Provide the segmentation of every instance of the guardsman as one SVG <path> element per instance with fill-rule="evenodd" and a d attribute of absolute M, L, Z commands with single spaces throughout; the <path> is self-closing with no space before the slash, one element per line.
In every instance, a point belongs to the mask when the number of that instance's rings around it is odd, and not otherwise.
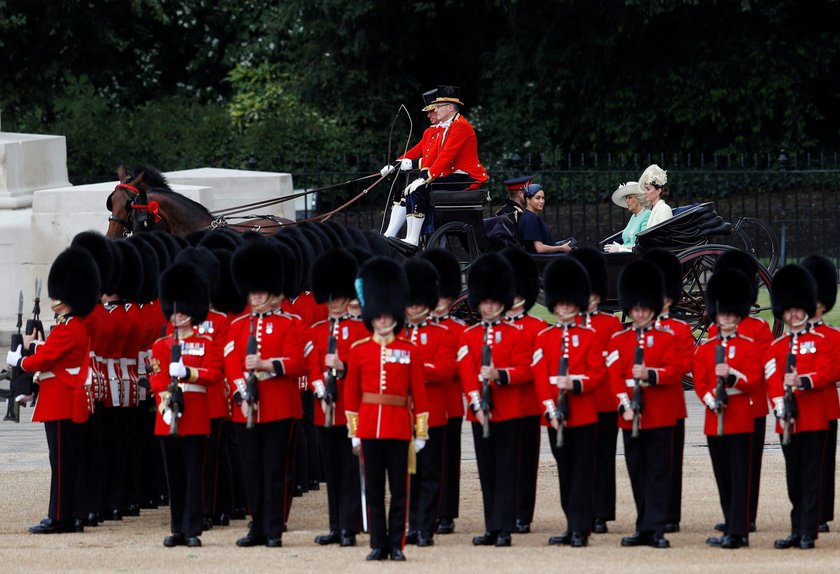
<path fill-rule="evenodd" d="M 485 533 L 473 538 L 473 544 L 479 546 L 510 546 L 516 518 L 516 497 L 511 495 L 516 489 L 517 475 L 514 471 L 519 450 L 522 409 L 522 385 L 532 380 L 530 347 L 522 343 L 522 328 L 504 320 L 505 311 L 513 306 L 515 293 L 512 267 L 502 255 L 491 253 L 480 256 L 472 265 L 468 277 L 469 303 L 481 314 L 481 322 L 466 329 L 461 334 L 457 359 L 462 387 L 468 400 L 484 508 Z"/>
<path fill-rule="evenodd" d="M 44 422 L 51 470 L 50 494 L 48 515 L 41 523 L 30 528 L 30 532 L 40 534 L 83 531 L 83 523 L 74 502 L 78 450 L 84 446 L 78 439 L 79 425 L 73 423 L 74 410 L 87 408 L 83 397 L 80 393 L 89 380 L 89 334 L 85 318 L 96 308 L 101 287 L 97 266 L 87 250 L 77 247 L 69 247 L 58 256 L 51 267 L 48 279 L 48 293 L 51 300 L 51 309 L 59 316 L 46 341 L 35 341 L 36 334 L 24 335 L 23 344 L 32 352 L 23 358 L 21 346 L 7 354 L 7 363 L 30 373 L 36 373 L 40 386 L 39 396 L 32 418 L 33 422 Z"/>
<path fill-rule="evenodd" d="M 272 241 L 257 237 L 246 242 L 234 252 L 231 263 L 232 274 L 239 293 L 247 298 L 251 313 L 236 318 L 230 325 L 225 349 L 225 371 L 236 403 L 234 420 L 247 423 L 238 425 L 239 443 L 242 450 L 249 505 L 253 518 L 248 534 L 235 542 L 240 547 L 258 546 L 281 547 L 285 515 L 289 502 L 287 467 L 293 462 L 296 424 L 301 415 L 298 379 L 305 371 L 302 342 L 293 317 L 272 310 L 272 299 L 281 296 L 283 288 L 283 256 Z M 253 428 L 248 428 L 247 419 L 253 420 Z"/>
<path fill-rule="evenodd" d="M 439 275 L 431 263 L 422 259 L 409 259 L 403 264 L 408 281 L 408 304 L 405 311 L 406 324 L 403 336 L 416 345 L 416 355 L 423 365 L 423 373 L 429 414 L 428 423 L 429 442 L 417 456 L 416 473 L 411 477 L 409 523 L 406 543 L 425 547 L 433 545 L 439 512 L 442 475 L 442 465 L 448 416 L 447 409 L 447 387 L 454 371 L 457 340 L 452 332 L 444 326 L 430 321 L 430 313 L 437 305 L 439 298 Z"/>
<path fill-rule="evenodd" d="M 439 148 L 437 140 L 441 131 L 437 126 L 437 119 L 434 101 L 438 88 L 422 93 L 424 106 L 422 110 L 427 116 L 431 126 L 426 128 L 420 141 L 405 153 L 397 158 L 396 165 L 388 164 L 379 171 L 383 178 L 395 172 L 397 165 L 402 171 L 417 170 L 432 164 Z M 401 197 L 393 203 L 388 226 L 384 234 L 387 237 L 396 237 L 406 221 L 406 202 L 405 197 Z"/>
<path fill-rule="evenodd" d="M 443 459 L 440 514 L 436 534 L 450 534 L 454 532 L 455 526 L 454 520 L 459 514 L 462 423 L 465 415 L 463 394 L 457 369 L 454 366 L 447 385 L 447 423 Z M 439 298 L 436 306 L 430 315 L 433 323 L 443 325 L 451 331 L 457 342 L 466 326 L 464 322 L 450 314 L 450 310 L 462 291 L 462 274 L 459 262 L 451 252 L 441 248 L 425 249 L 419 256 L 433 264 L 438 273 L 440 281 Z M 455 359 L 456 348 L 452 358 Z"/>
<path fill-rule="evenodd" d="M 160 437 L 170 498 L 171 535 L 164 538 L 163 544 L 167 547 L 183 546 L 201 547 L 200 535 L 203 529 L 204 505 L 202 490 L 204 457 L 211 428 L 208 389 L 220 384 L 222 379 L 222 365 L 221 350 L 209 335 L 200 334 L 196 328 L 205 322 L 209 308 L 209 286 L 206 274 L 196 266 L 185 262 L 176 262 L 160 276 L 161 309 L 172 325 L 173 333 L 158 339 L 152 346 L 152 364 L 151 387 L 157 398 L 157 413 L 155 435 Z"/>
<path fill-rule="evenodd" d="M 754 424 L 751 408 L 751 392 L 763 377 L 762 362 L 767 349 L 761 347 L 758 342 L 739 332 L 739 323 L 750 314 L 752 287 L 747 276 L 735 269 L 724 268 L 714 274 L 707 284 L 706 299 L 708 313 L 717 326 L 717 335 L 696 349 L 693 368 L 695 392 L 706 408 L 704 429 L 726 527 L 722 536 L 708 538 L 706 542 L 711 546 L 732 549 L 748 546 L 749 518 L 750 450 L 764 445 L 753 445 Z"/>
<path fill-rule="evenodd" d="M 828 522 L 834 519 L 835 478 L 837 431 L 837 420 L 840 416 L 840 404 L 838 400 L 837 383 L 840 379 L 840 360 L 832 363 L 838 369 L 830 376 L 831 383 L 824 386 L 825 402 L 828 419 L 828 430 L 824 452 L 822 482 L 820 497 L 820 509 L 819 532 L 829 532 Z M 826 323 L 823 316 L 832 310 L 836 301 L 838 278 L 837 270 L 831 260 L 821 255 L 811 255 L 802 260 L 801 265 L 814 277 L 817 287 L 817 303 L 815 315 L 811 319 L 813 329 L 827 338 L 830 344 L 832 354 L 836 354 L 840 349 L 840 330 Z"/>
<path fill-rule="evenodd" d="M 622 309 L 632 320 L 631 326 L 611 337 L 606 363 L 611 387 L 617 399 L 627 466 L 637 512 L 635 534 L 622 538 L 621 546 L 647 546 L 667 549 L 670 545 L 664 534 L 670 492 L 671 449 L 676 421 L 675 395 L 669 387 L 680 384 L 679 372 L 682 362 L 673 332 L 655 325 L 664 301 L 664 281 L 658 267 L 647 260 L 635 260 L 626 265 L 619 276 L 619 298 Z"/>
<path fill-rule="evenodd" d="M 714 272 L 727 267 L 741 271 L 749 278 L 752 289 L 751 307 L 755 308 L 758 296 L 758 263 L 754 257 L 744 251 L 733 250 L 722 253 L 715 262 Z M 751 406 L 754 419 L 753 445 L 764 445 L 765 441 L 767 415 L 769 411 L 768 406 L 766 381 L 763 372 L 751 395 Z M 770 326 L 765 320 L 753 315 L 749 315 L 741 320 L 738 327 L 738 333 L 756 341 L 761 349 L 769 349 L 774 339 Z M 750 516 L 749 531 L 755 533 L 763 452 L 763 448 L 752 448 L 751 454 L 750 475 Z M 707 337 L 714 338 L 717 334 L 717 325 L 711 324 Z M 716 530 L 723 532 L 726 525 L 722 522 L 715 525 Z"/>
<path fill-rule="evenodd" d="M 599 534 L 608 532 L 607 522 L 615 519 L 616 493 L 616 472 L 615 468 L 618 427 L 615 395 L 611 392 L 606 372 L 603 371 L 604 380 L 595 387 L 595 401 L 598 414 L 598 425 L 595 452 L 595 463 L 593 513 L 594 518 L 592 532 Z M 605 361 L 611 336 L 624 328 L 617 316 L 599 310 L 599 306 L 608 296 L 608 281 L 605 257 L 600 251 L 590 247 L 582 247 L 572 252 L 571 256 L 579 261 L 585 267 L 590 283 L 589 303 L 586 310 L 580 313 L 579 320 L 580 324 L 595 330 L 599 348 Z"/>
<path fill-rule="evenodd" d="M 317 429 L 327 488 L 329 530 L 327 534 L 316 536 L 315 542 L 321 545 L 338 544 L 342 547 L 355 546 L 361 518 L 359 468 L 358 457 L 354 455 L 348 433 L 345 407 L 344 378 L 346 374 L 346 361 L 352 344 L 368 335 L 363 322 L 350 316 L 347 312 L 348 303 L 356 298 L 355 283 L 358 268 L 354 257 L 347 250 L 329 250 L 316 258 L 311 267 L 311 289 L 316 302 L 328 305 L 329 318 L 314 323 L 309 330 L 304 351 L 310 370 L 308 380 L 317 402 L 314 411 L 314 423 Z"/>
<path fill-rule="evenodd" d="M 662 311 L 657 319 L 657 326 L 670 330 L 674 333 L 675 340 L 682 363 L 678 375 L 680 380 L 691 372 L 693 366 L 694 348 L 695 343 L 691 326 L 685 322 L 670 315 L 671 306 L 678 304 L 682 294 L 683 273 L 681 264 L 675 254 L 664 249 L 659 248 L 646 251 L 644 257 L 658 266 L 664 277 L 665 294 Z M 674 395 L 673 404 L 677 411 L 677 416 L 672 446 L 670 498 L 664 533 L 680 532 L 682 489 L 682 472 L 685 437 L 685 420 L 687 416 L 685 393 L 680 383 L 670 388 Z"/>
<path fill-rule="evenodd" d="M 589 306 L 589 281 L 585 268 L 575 259 L 567 257 L 553 260 L 545 269 L 544 280 L 547 308 L 552 310 L 558 321 L 555 325 L 544 329 L 537 337 L 533 359 L 534 374 L 539 397 L 548 425 L 548 436 L 551 449 L 556 461 L 560 486 L 561 506 L 566 517 L 567 529 L 563 534 L 549 538 L 549 544 L 562 544 L 577 547 L 587 546 L 590 529 L 593 522 L 593 484 L 595 465 L 595 450 L 598 417 L 595 400 L 595 389 L 604 382 L 606 369 L 597 333 L 591 328 L 579 325 L 578 315 Z"/>
<path fill-rule="evenodd" d="M 530 380 L 521 386 L 522 412 L 519 451 L 517 458 L 516 519 L 515 532 L 522 534 L 529 533 L 536 501 L 536 496 L 543 407 L 539 399 L 534 381 Z M 511 265 L 514 271 L 515 296 L 513 306 L 506 311 L 505 319 L 521 328 L 520 344 L 528 347 L 529 354 L 534 353 L 534 342 L 538 333 L 548 326 L 546 322 L 529 314 L 539 295 L 539 274 L 533 258 L 519 248 L 507 248 L 501 252 Z"/>
<path fill-rule="evenodd" d="M 428 439 L 428 413 L 422 365 L 415 344 L 394 334 L 402 330 L 407 299 L 408 283 L 402 267 L 394 260 L 376 257 L 368 261 L 360 270 L 358 291 L 362 307 L 363 322 L 373 336 L 358 341 L 352 346 L 347 361 L 347 373 L 345 383 L 345 406 L 349 432 L 354 448 L 361 447 L 367 505 L 370 511 L 369 520 L 371 551 L 366 560 L 385 560 L 404 561 L 403 547 L 405 534 L 409 461 L 411 454 L 423 449 Z M 387 473 L 391 500 L 387 520 L 385 510 L 385 479 Z"/>
<path fill-rule="evenodd" d="M 786 265 L 775 274 L 770 292 L 773 315 L 784 323 L 784 334 L 770 346 L 765 367 L 769 398 L 777 418 L 776 429 L 782 443 L 789 499 L 792 503 L 790 536 L 775 541 L 775 549 L 795 548 L 813 549 L 818 532 L 822 453 L 828 427 L 828 418 L 823 387 L 834 383 L 833 349 L 827 337 L 815 331 L 807 321 L 816 314 L 817 291 L 813 277 L 803 268 L 797 265 Z"/>

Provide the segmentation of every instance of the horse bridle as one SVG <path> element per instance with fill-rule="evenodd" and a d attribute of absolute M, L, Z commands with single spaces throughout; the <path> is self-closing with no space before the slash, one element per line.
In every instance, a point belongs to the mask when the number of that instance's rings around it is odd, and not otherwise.
<path fill-rule="evenodd" d="M 143 210 L 153 215 L 155 222 L 159 222 L 162 218 L 159 214 L 159 205 L 157 201 L 150 201 L 145 204 L 136 204 L 140 197 L 140 191 L 137 187 L 124 183 L 120 183 L 115 186 L 114 192 L 121 188 L 125 189 L 132 197 L 130 204 L 130 210 L 126 219 L 115 216 L 112 211 L 108 219 L 109 222 L 115 222 L 123 226 L 123 236 L 127 237 L 133 234 L 132 216 L 133 210 Z M 148 227 L 147 214 L 143 219 L 143 223 L 144 227 Z"/>

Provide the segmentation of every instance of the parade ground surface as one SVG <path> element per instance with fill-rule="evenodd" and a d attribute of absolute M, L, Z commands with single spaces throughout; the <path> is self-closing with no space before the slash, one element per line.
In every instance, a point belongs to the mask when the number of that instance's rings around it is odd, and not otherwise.
<path fill-rule="evenodd" d="M 465 424 L 460 518 L 456 520 L 456 534 L 435 537 L 435 546 L 428 548 L 406 547 L 407 563 L 364 562 L 368 549 L 368 535 L 360 535 L 357 548 L 319 547 L 312 540 L 326 529 L 326 490 L 311 492 L 295 499 L 283 548 L 236 548 L 235 540 L 246 533 L 246 521 L 233 521 L 229 527 L 216 527 L 202 536 L 203 548 L 164 548 L 161 541 L 168 532 L 168 508 L 143 511 L 142 516 L 87 529 L 84 534 L 32 535 L 26 530 L 46 515 L 49 485 L 49 466 L 43 424 L 0 422 L 0 571 L 5 572 L 279 572 L 383 572 L 553 572 L 645 572 L 715 573 L 720 572 L 832 572 L 840 569 L 840 531 L 821 535 L 814 550 L 774 550 L 773 541 L 788 534 L 790 505 L 785 489 L 784 462 L 775 433 L 766 440 L 757 532 L 750 536 L 750 548 L 735 550 L 712 549 L 703 543 L 722 516 L 705 440 L 701 432 L 703 413 L 694 393 L 686 393 L 690 416 L 687 422 L 681 533 L 668 535 L 672 549 L 620 548 L 620 538 L 633 532 L 634 510 L 621 441 L 619 437 L 617 521 L 609 523 L 609 534 L 591 536 L 589 548 L 549 547 L 547 538 L 564 530 L 555 466 L 543 432 L 536 516 L 529 535 L 514 535 L 512 548 L 472 547 L 471 537 L 483 531 L 481 499 L 469 425 Z M 21 419 L 29 419 L 32 409 L 23 409 Z"/>

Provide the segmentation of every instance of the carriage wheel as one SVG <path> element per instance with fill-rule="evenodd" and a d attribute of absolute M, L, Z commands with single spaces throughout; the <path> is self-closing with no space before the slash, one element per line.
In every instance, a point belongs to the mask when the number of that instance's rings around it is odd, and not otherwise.
<path fill-rule="evenodd" d="M 780 245 L 775 230 L 764 220 L 748 217 L 742 217 L 737 222 L 728 243 L 737 249 L 748 252 L 759 261 L 763 263 L 770 275 L 774 274 L 779 261 Z"/>
<path fill-rule="evenodd" d="M 705 304 L 706 285 L 713 272 L 716 260 L 723 252 L 738 250 L 730 245 L 709 244 L 690 248 L 677 255 L 683 269 L 682 295 L 680 301 L 671 307 L 671 314 L 677 318 L 687 322 L 692 329 L 697 345 L 705 339 L 710 323 Z M 759 261 L 758 266 L 758 275 L 759 289 L 764 287 L 769 291 L 772 280 L 772 274 Z M 753 315 L 769 310 L 768 306 L 755 305 L 751 311 Z M 774 321 L 772 328 L 774 337 L 781 333 L 782 326 L 778 321 Z M 683 379 L 684 387 L 688 389 L 693 388 L 693 381 L 689 375 Z"/>
<path fill-rule="evenodd" d="M 480 313 L 470 305 L 467 291 L 465 288 L 461 293 L 454 301 L 450 310 L 450 315 L 462 321 L 468 325 L 473 325 L 481 321 Z"/>
<path fill-rule="evenodd" d="M 426 248 L 443 248 L 453 253 L 456 257 L 464 270 L 477 258 L 482 254 L 474 230 L 471 225 L 461 222 L 453 221 L 445 224 L 436 230 L 426 242 Z"/>

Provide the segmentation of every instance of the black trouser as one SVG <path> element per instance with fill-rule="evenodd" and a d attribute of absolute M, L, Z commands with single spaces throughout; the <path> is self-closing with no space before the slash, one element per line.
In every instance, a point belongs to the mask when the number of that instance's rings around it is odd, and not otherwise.
<path fill-rule="evenodd" d="M 521 430 L 517 471 L 517 500 L 516 519 L 523 523 L 530 524 L 533 520 L 536 496 L 541 435 L 541 415 L 522 417 L 521 422 Z"/>
<path fill-rule="evenodd" d="M 748 536 L 749 529 L 749 500 L 751 453 L 753 438 L 752 432 L 719 436 L 707 435 L 707 442 L 726 527 L 725 534 L 740 537 Z"/>
<path fill-rule="evenodd" d="M 48 517 L 57 521 L 70 522 L 75 516 L 75 484 L 77 476 L 77 457 L 80 446 L 78 440 L 79 425 L 68 420 L 48 421 L 44 422 L 51 470 L 50 491 Z"/>
<path fill-rule="evenodd" d="M 557 464 L 561 505 L 567 521 L 567 531 L 589 535 L 593 520 L 593 481 L 594 477 L 597 424 L 594 424 L 564 428 L 564 444 L 561 449 L 556 446 L 557 430 L 548 426 L 548 437 L 551 449 Z"/>
<path fill-rule="evenodd" d="M 359 531 L 361 507 L 361 498 L 358 456 L 353 454 L 351 440 L 347 437 L 347 425 L 337 425 L 330 428 L 317 427 L 327 488 L 329 523 L 329 531 L 343 530 L 355 533 Z"/>
<path fill-rule="evenodd" d="M 370 548 L 388 551 L 394 548 L 403 548 L 407 506 L 408 460 L 408 441 L 389 439 L 363 439 L 362 444 L 367 504 L 369 512 Z M 386 521 L 385 506 L 385 480 L 387 475 L 390 494 L 390 506 Z"/>
<path fill-rule="evenodd" d="M 791 517 L 791 534 L 798 536 L 807 536 L 816 539 L 819 515 L 819 500 L 822 454 L 827 431 L 810 431 L 792 434 L 790 445 L 782 446 L 785 461 L 786 479 L 789 498 L 792 504 Z"/>
<path fill-rule="evenodd" d="M 295 493 L 295 487 L 297 483 L 297 477 L 296 473 L 298 441 L 300 423 L 300 419 L 294 419 L 292 430 L 292 439 L 289 443 L 291 449 L 287 455 L 286 480 L 285 489 L 286 487 L 285 507 L 283 523 L 285 525 L 288 521 Z"/>
<path fill-rule="evenodd" d="M 411 477 L 410 496 L 409 529 L 428 534 L 433 534 L 439 514 L 441 500 L 440 495 L 444 450 L 444 438 L 446 431 L 446 426 L 429 427 L 429 439 L 423 449 L 417 455 L 416 473 Z"/>
<path fill-rule="evenodd" d="M 449 418 L 446 426 L 444 452 L 444 460 L 442 474 L 441 497 L 442 501 L 440 514 L 442 518 L 448 518 L 453 519 L 458 517 L 459 513 L 460 483 L 461 453 L 461 440 L 463 416 Z"/>
<path fill-rule="evenodd" d="M 240 443 L 239 438 L 240 434 L 239 427 L 245 428 L 245 423 L 235 423 L 231 421 L 225 421 L 224 426 L 228 432 L 222 433 L 227 436 L 228 447 L 228 451 L 230 458 L 231 474 L 232 478 L 233 502 L 234 510 L 245 510 L 250 514 L 250 509 L 248 505 L 247 492 L 245 481 L 243 458 L 241 454 Z"/>
<path fill-rule="evenodd" d="M 204 459 L 207 439 L 207 435 L 191 435 L 181 437 L 161 436 L 160 441 L 166 474 L 170 500 L 171 533 L 189 536 L 198 536 L 202 533 L 203 511 L 202 479 Z"/>
<path fill-rule="evenodd" d="M 118 407 L 105 407 L 103 411 L 103 424 L 105 464 L 104 483 L 105 491 L 104 502 L 105 506 L 104 517 L 114 511 L 123 511 L 126 498 L 128 463 L 128 422 L 129 410 Z"/>
<path fill-rule="evenodd" d="M 160 480 L 162 460 L 162 452 L 154 435 L 155 421 L 157 414 L 154 399 L 150 397 L 138 407 L 139 415 L 139 422 L 141 430 L 140 438 L 141 442 L 139 453 L 140 461 L 140 466 L 142 470 L 140 494 L 141 506 L 156 507 L 160 500 L 160 496 L 166 491 L 165 482 L 161 484 Z"/>
<path fill-rule="evenodd" d="M 593 511 L 594 517 L 609 521 L 615 520 L 616 496 L 616 461 L 618 426 L 618 414 L 614 411 L 598 413 L 597 433 L 595 451 L 595 466 Z"/>
<path fill-rule="evenodd" d="M 82 423 L 73 423 L 75 429 L 73 430 L 76 454 L 76 458 L 74 466 L 75 474 L 73 481 L 74 486 L 73 507 L 73 518 L 83 520 L 87 518 L 91 504 L 91 497 L 90 486 L 87 481 L 88 454 L 86 446 L 90 432 L 89 425 L 89 421 Z"/>
<path fill-rule="evenodd" d="M 210 420 L 211 430 L 207 443 L 207 451 L 204 469 L 204 517 L 217 518 L 224 514 L 230 516 L 233 507 L 232 482 L 230 459 L 228 449 L 228 439 L 225 435 L 230 430 L 224 418 L 215 418 Z"/>
<path fill-rule="evenodd" d="M 447 176 L 436 179 L 431 185 L 423 185 L 410 194 L 405 198 L 406 208 L 406 213 L 421 216 L 425 216 L 428 211 L 430 193 L 431 189 L 438 190 L 465 190 L 476 182 L 469 175 L 454 173 Z"/>
<path fill-rule="evenodd" d="M 150 474 L 153 470 L 143 466 L 143 452 L 147 444 L 153 440 L 153 436 L 145 433 L 145 419 L 146 408 L 142 405 L 125 409 L 127 437 L 127 441 L 126 492 L 123 508 L 133 505 L 139 505 L 142 494 L 143 483 L 147 478 L 147 470 Z"/>
<path fill-rule="evenodd" d="M 255 537 L 281 538 L 290 496 L 288 485 L 289 480 L 288 469 L 292 466 L 293 448 L 295 437 L 295 420 L 290 418 L 277 421 L 255 424 L 252 429 L 247 429 L 244 424 L 237 425 L 249 505 L 252 517 L 250 534 Z"/>
<path fill-rule="evenodd" d="M 99 514 L 103 509 L 103 474 L 105 470 L 104 460 L 103 417 L 104 405 L 98 402 L 88 420 L 84 443 L 84 449 L 86 453 L 84 480 L 85 488 L 87 492 L 85 510 L 88 514 L 92 513 Z"/>
<path fill-rule="evenodd" d="M 320 404 L 315 402 L 313 392 L 308 389 L 301 392 L 303 413 L 299 433 L 306 435 L 306 459 L 307 467 L 306 474 L 309 482 L 324 482 L 324 472 L 322 466 L 321 450 L 319 444 L 319 433 L 314 423 L 314 408 L 320 408 Z M 307 483 L 302 485 L 306 487 Z"/>
<path fill-rule="evenodd" d="M 677 423 L 674 429 L 674 433 L 673 446 L 671 458 L 671 481 L 670 496 L 666 518 L 666 524 L 672 524 L 679 525 L 681 518 L 681 506 L 683 463 L 685 436 L 685 419 L 677 419 Z"/>
<path fill-rule="evenodd" d="M 308 402 L 305 391 L 301 391 L 300 396 L 302 407 L 302 417 L 298 422 L 298 430 L 296 434 L 293 485 L 299 485 L 304 491 L 308 491 L 309 479 L 309 470 L 310 462 L 308 456 L 310 449 L 309 440 L 309 436 L 305 428 L 308 415 L 311 423 L 312 409 L 311 393 Z"/>
<path fill-rule="evenodd" d="M 820 496 L 820 515 L 819 522 L 823 524 L 834 520 L 835 479 L 838 424 L 837 419 L 829 421 L 829 427 L 826 437 L 826 442 L 824 450 L 822 480 L 822 486 Z"/>
<path fill-rule="evenodd" d="M 631 430 L 623 430 L 623 437 L 625 448 L 625 457 L 637 512 L 636 527 L 637 532 L 662 533 L 664 529 L 670 496 L 670 484 L 671 458 L 673 450 L 672 444 L 674 432 L 674 426 L 641 430 L 638 437 L 633 438 Z"/>
<path fill-rule="evenodd" d="M 754 418 L 754 430 L 753 434 L 750 473 L 750 524 L 756 523 L 759 493 L 762 462 L 766 429 L 766 415 Z"/>
<path fill-rule="evenodd" d="M 472 423 L 474 445 L 482 493 L 486 531 L 492 533 L 504 532 L 509 533 L 515 529 L 516 497 L 511 494 L 515 492 L 517 477 L 515 470 L 520 438 L 521 420 L 517 418 L 501 422 L 490 422 L 490 437 L 483 439 L 481 424 Z"/>

